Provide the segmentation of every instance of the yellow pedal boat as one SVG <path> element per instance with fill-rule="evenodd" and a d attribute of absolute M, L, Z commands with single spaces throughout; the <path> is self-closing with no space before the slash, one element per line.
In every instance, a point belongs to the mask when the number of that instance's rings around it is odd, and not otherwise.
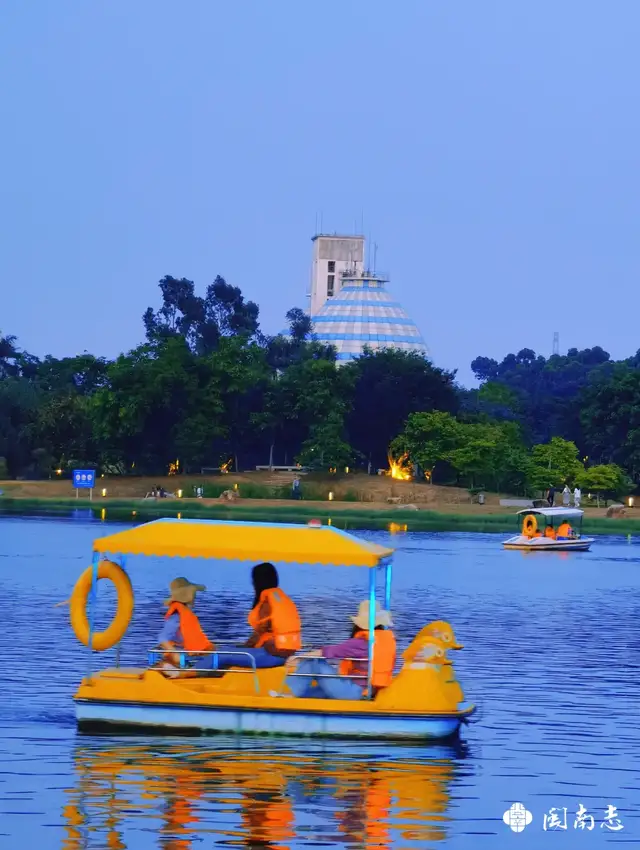
<path fill-rule="evenodd" d="M 151 664 L 134 668 L 116 666 L 92 672 L 91 664 L 74 697 L 77 721 L 80 728 L 127 727 L 149 730 L 176 730 L 208 732 L 260 733 L 382 739 L 445 739 L 455 735 L 476 707 L 466 703 L 447 651 L 461 649 L 449 624 L 440 620 L 424 627 L 405 650 L 401 669 L 395 673 L 391 684 L 374 694 L 369 673 L 365 695 L 361 700 L 329 700 L 282 695 L 286 668 L 195 671 L 183 652 L 180 670 L 170 675 Z M 77 637 L 94 652 L 108 650 L 124 637 L 133 613 L 133 591 L 125 563 L 125 556 L 185 557 L 252 562 L 295 563 L 321 566 L 342 565 L 368 569 L 371 622 L 369 633 L 373 637 L 378 578 L 382 574 L 384 586 L 384 608 L 390 608 L 393 551 L 329 526 L 185 520 L 159 520 L 94 540 L 92 564 L 79 579 L 70 598 L 71 622 Z M 118 595 L 118 610 L 112 624 L 103 632 L 94 632 L 92 626 L 97 584 L 100 579 L 113 579 Z M 374 640 L 369 638 L 369 671 L 373 670 Z"/>

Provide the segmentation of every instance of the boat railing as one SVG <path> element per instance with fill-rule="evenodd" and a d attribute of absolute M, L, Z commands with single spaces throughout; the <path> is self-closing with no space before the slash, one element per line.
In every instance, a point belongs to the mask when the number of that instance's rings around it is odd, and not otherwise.
<path fill-rule="evenodd" d="M 290 676 L 315 679 L 322 678 L 334 678 L 337 676 L 342 676 L 337 669 L 335 673 L 325 673 L 321 674 L 315 673 L 304 673 L 292 672 L 288 674 Z M 315 660 L 319 659 L 317 655 L 305 655 L 301 654 L 295 656 L 297 660 L 311 659 Z M 361 679 L 367 680 L 367 674 L 349 674 L 344 678 Z M 367 659 L 359 658 L 347 658 L 338 660 L 344 660 L 354 662 L 367 663 Z"/>
<path fill-rule="evenodd" d="M 212 667 L 208 670 L 205 669 L 198 672 L 226 672 L 226 668 L 219 668 L 217 664 L 217 657 L 220 653 L 218 649 L 194 652 L 180 650 L 173 652 L 171 650 L 154 648 L 148 651 L 148 664 L 151 669 L 163 657 L 168 654 L 178 655 L 179 659 L 179 669 L 189 669 L 188 658 L 192 656 L 200 657 L 206 655 L 210 655 L 214 656 Z M 234 668 L 234 673 L 245 673 L 254 675 L 254 686 L 257 694 L 260 694 L 260 689 L 255 659 L 250 652 L 239 650 L 224 650 L 224 655 L 239 656 L 250 659 L 250 669 Z"/>
<path fill-rule="evenodd" d="M 198 652 L 192 652 L 181 650 L 172 653 L 171 650 L 154 647 L 148 651 L 148 665 L 150 669 L 167 654 L 174 654 L 179 656 L 179 669 L 189 669 L 188 657 L 193 656 L 214 655 L 214 660 L 210 672 L 228 672 L 225 668 L 218 668 L 217 663 L 218 649 Z M 254 675 L 254 686 L 257 694 L 261 693 L 260 689 L 255 659 L 250 652 L 239 650 L 224 650 L 225 655 L 248 657 L 251 663 L 250 669 L 233 668 L 233 673 L 245 673 Z M 287 674 L 290 676 L 313 679 L 324 678 L 334 678 L 341 675 L 337 669 L 334 673 L 303 673 L 293 672 Z M 368 676 L 364 674 L 349 674 L 345 678 L 367 680 Z M 297 655 L 296 659 L 300 660 L 307 659 L 317 659 L 318 655 Z M 341 660 L 364 663 L 367 659 L 350 657 Z M 200 672 L 209 672 L 205 669 Z"/>

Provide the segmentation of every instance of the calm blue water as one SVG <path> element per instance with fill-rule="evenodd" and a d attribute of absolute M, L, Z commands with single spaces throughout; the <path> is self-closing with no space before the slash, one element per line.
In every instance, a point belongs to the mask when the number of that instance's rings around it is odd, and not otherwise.
<path fill-rule="evenodd" d="M 88 652 L 77 643 L 68 623 L 68 609 L 54 604 L 67 598 L 76 579 L 87 564 L 93 538 L 120 528 L 88 520 L 0 519 L 0 592 L 4 605 L 4 686 L 0 706 L 0 848 L 178 850 L 215 847 L 474 848 L 543 848 L 556 842 L 562 848 L 640 843 L 640 544 L 622 538 L 599 538 L 589 554 L 503 552 L 497 535 L 363 532 L 364 537 L 397 547 L 392 606 L 401 643 L 434 618 L 449 620 L 466 649 L 455 655 L 456 670 L 467 697 L 483 707 L 478 721 L 465 729 L 460 746 L 406 746 L 221 737 L 199 738 L 90 737 L 76 734 L 71 696 L 87 668 Z M 128 560 L 137 596 L 134 624 L 123 645 L 122 663 L 144 664 L 145 649 L 154 642 L 169 581 L 179 573 L 208 586 L 198 609 L 207 631 L 224 639 L 242 639 L 251 596 L 248 565 L 142 559 Z M 282 583 L 302 606 L 306 642 L 341 638 L 348 629 L 347 620 L 365 594 L 362 570 L 281 568 Z M 518 835 L 502 822 L 503 812 L 516 800 L 533 813 L 533 822 Z M 568 827 L 552 838 L 543 830 L 543 816 L 553 806 Z M 616 833 L 600 826 L 607 806 L 614 805 L 624 828 Z M 573 828 L 580 803 L 596 818 L 594 830 Z M 107 618 L 112 599 L 101 591 L 101 617 Z M 114 662 L 110 652 L 97 659 L 102 667 Z"/>

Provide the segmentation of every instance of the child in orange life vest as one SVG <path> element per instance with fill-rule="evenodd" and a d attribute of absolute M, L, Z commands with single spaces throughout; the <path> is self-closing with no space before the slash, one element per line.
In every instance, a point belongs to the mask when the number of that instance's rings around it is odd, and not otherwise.
<path fill-rule="evenodd" d="M 211 669 L 213 665 L 213 655 L 202 655 L 198 657 L 197 653 L 210 652 L 214 650 L 214 646 L 204 632 L 196 615 L 192 610 L 197 592 L 206 590 L 205 586 L 194 584 L 182 576 L 170 582 L 170 596 L 164 603 L 168 609 L 163 627 L 158 638 L 159 647 L 168 650 L 164 660 L 170 665 L 179 666 L 178 651 L 184 651 L 191 653 L 189 659 L 193 666 L 200 669 Z"/>
<path fill-rule="evenodd" d="M 253 630 L 252 635 L 245 644 L 237 649 L 244 654 L 238 655 L 222 652 L 218 654 L 218 666 L 249 668 L 255 664 L 256 668 L 268 668 L 282 666 L 301 646 L 301 621 L 295 604 L 279 586 L 279 577 L 276 569 L 271 563 L 263 563 L 255 566 L 252 571 L 252 581 L 254 589 L 254 597 L 252 609 L 248 616 L 248 623 Z"/>
<path fill-rule="evenodd" d="M 296 673 L 305 675 L 287 677 L 286 684 L 293 695 L 300 698 L 319 698 L 357 700 L 362 698 L 367 689 L 369 624 L 369 601 L 363 601 L 359 607 L 358 614 L 351 618 L 354 626 L 351 637 L 340 644 L 325 646 L 318 650 L 301 653 L 314 657 L 301 660 L 297 666 Z M 393 625 L 390 612 L 382 609 L 376 601 L 374 664 L 372 683 L 374 691 L 391 684 L 396 657 L 396 639 L 391 629 Z M 339 672 L 329 661 L 340 660 Z M 295 664 L 292 658 L 286 665 L 293 670 Z"/>

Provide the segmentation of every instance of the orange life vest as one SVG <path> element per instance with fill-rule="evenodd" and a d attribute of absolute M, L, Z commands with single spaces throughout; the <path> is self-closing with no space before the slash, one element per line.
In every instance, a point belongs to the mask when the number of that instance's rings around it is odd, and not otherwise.
<path fill-rule="evenodd" d="M 180 631 L 182 636 L 184 649 L 188 652 L 196 652 L 209 651 L 214 649 L 214 645 L 209 640 L 203 630 L 197 617 L 193 611 L 182 603 L 173 602 L 170 606 L 166 614 L 166 618 L 170 617 L 173 613 L 178 613 L 180 620 Z"/>
<path fill-rule="evenodd" d="M 391 630 L 375 630 L 374 635 L 374 654 L 372 678 L 371 684 L 375 688 L 382 688 L 391 684 L 396 658 L 396 638 Z M 339 666 L 339 675 L 367 675 L 367 660 L 357 661 L 352 661 L 344 659 Z M 360 631 L 353 636 L 368 641 L 370 634 L 366 631 Z M 365 688 L 364 680 L 361 680 Z"/>
<path fill-rule="evenodd" d="M 279 587 L 262 591 L 258 603 L 248 615 L 248 623 L 255 631 L 263 623 L 270 621 L 270 631 L 266 631 L 260 635 L 256 647 L 261 647 L 268 641 L 272 640 L 277 649 L 294 651 L 301 648 L 301 622 L 296 605 Z M 261 620 L 259 615 L 260 607 L 267 600 L 271 609 L 269 617 Z"/>
<path fill-rule="evenodd" d="M 545 529 L 545 537 L 552 539 L 556 539 L 556 533 L 552 526 L 547 526 Z"/>
<path fill-rule="evenodd" d="M 557 534 L 558 537 L 570 537 L 572 531 L 571 527 L 568 522 L 564 522 L 558 527 Z"/>

